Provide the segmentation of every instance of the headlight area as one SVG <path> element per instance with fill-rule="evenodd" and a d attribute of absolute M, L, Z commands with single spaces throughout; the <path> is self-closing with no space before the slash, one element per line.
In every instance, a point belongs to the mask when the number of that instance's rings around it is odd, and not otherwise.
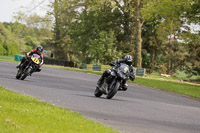
<path fill-rule="evenodd" d="M 118 71 L 117 74 L 118 77 L 124 80 L 126 79 L 126 77 L 124 73 L 120 71 Z"/>

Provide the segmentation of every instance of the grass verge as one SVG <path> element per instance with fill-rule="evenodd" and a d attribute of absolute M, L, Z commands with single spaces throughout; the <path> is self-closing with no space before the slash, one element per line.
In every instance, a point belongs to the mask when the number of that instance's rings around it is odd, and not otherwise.
<path fill-rule="evenodd" d="M 137 76 L 134 82 L 131 82 L 140 85 L 146 86 L 162 90 L 170 92 L 172 92 L 195 98 L 200 99 L 200 85 L 187 83 L 183 82 L 179 82 L 179 81 L 163 79 L 162 81 L 161 79 L 147 78 L 139 77 Z M 50 65 L 45 65 L 48 66 L 53 67 L 60 68 L 68 70 L 81 72 L 88 73 L 96 74 L 101 75 L 102 73 L 103 72 L 95 71 L 85 70 L 81 69 L 66 67 Z"/>
<path fill-rule="evenodd" d="M 5 61 L 14 62 L 18 62 L 14 60 L 14 57 L 8 56 L 0 56 L 0 61 Z"/>
<path fill-rule="evenodd" d="M 57 107 L 38 100 L 29 96 L 26 96 L 12 92 L 7 90 L 2 87 L 0 87 L 0 132 L 3 133 L 105 133 L 114 133 L 118 132 L 109 127 L 104 126 L 100 124 L 87 119 L 81 116 L 81 114 Z"/>
<path fill-rule="evenodd" d="M 191 84 L 187 83 L 178 82 L 174 81 L 158 80 L 154 79 L 149 79 L 140 77 L 136 77 L 135 81 L 131 83 L 134 83 L 140 85 L 146 86 L 158 89 L 170 92 L 172 92 L 180 94 L 187 96 L 188 96 L 199 99 L 200 101 L 200 85 Z"/>

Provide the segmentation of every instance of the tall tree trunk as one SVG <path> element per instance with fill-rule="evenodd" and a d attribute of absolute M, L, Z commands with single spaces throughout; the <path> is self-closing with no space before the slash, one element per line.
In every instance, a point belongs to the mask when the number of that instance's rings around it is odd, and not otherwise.
<path fill-rule="evenodd" d="M 149 73 L 151 74 L 154 70 L 155 66 L 155 54 L 156 52 L 154 47 L 153 47 L 151 55 L 152 55 L 150 67 Z"/>
<path fill-rule="evenodd" d="M 54 28 L 55 32 L 54 34 L 55 38 L 57 44 L 58 42 L 59 40 L 60 42 L 60 35 L 61 37 L 60 32 L 60 31 L 59 27 L 60 29 L 59 24 L 60 23 L 59 20 L 58 5 L 58 0 L 55 0 L 54 5 L 54 13 L 55 17 L 54 15 L 55 19 L 55 30 Z"/>
<path fill-rule="evenodd" d="M 66 55 L 66 60 L 69 61 L 71 61 L 70 54 L 70 53 L 67 43 L 65 47 L 66 47 L 66 54 L 65 57 Z"/>
<path fill-rule="evenodd" d="M 173 50 L 172 47 L 173 43 L 172 45 L 173 41 L 173 32 L 172 34 L 173 28 L 173 18 L 171 21 L 171 27 L 170 34 L 169 38 L 170 36 L 169 41 L 169 51 L 171 55 Z M 172 68 L 172 62 L 173 64 L 171 57 L 172 56 L 174 55 L 172 55 L 167 58 L 169 58 L 168 61 L 167 70 L 167 74 L 171 74 Z"/>
<path fill-rule="evenodd" d="M 142 29 L 141 14 L 141 4 L 142 0 L 136 0 L 135 5 L 136 11 L 135 9 L 136 24 L 136 53 L 135 57 L 136 55 L 135 63 L 136 67 L 142 67 L 142 54 L 141 56 L 142 48 L 142 40 L 141 33 L 142 35 L 142 31 L 141 27 Z"/>
<path fill-rule="evenodd" d="M 55 0 L 54 3 L 54 12 L 55 22 L 54 31 L 54 35 L 55 43 L 53 47 L 54 47 L 54 51 L 55 55 L 56 58 L 60 58 L 61 52 L 61 47 L 60 49 L 61 42 L 61 38 L 60 25 L 59 27 L 60 23 L 58 9 L 58 0 Z"/>

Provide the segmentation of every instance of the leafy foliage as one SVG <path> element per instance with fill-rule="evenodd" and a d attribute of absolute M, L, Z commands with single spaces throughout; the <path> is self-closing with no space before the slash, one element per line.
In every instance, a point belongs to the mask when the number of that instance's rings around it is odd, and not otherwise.
<path fill-rule="evenodd" d="M 12 33 L 5 28 L 3 24 L 0 24 L 0 55 L 13 55 L 20 52 L 20 49 L 18 44 L 18 40 L 15 40 L 16 37 L 17 39 L 17 37 L 13 35 L 12 34 Z M 13 38 L 11 37 L 13 36 Z"/>
<path fill-rule="evenodd" d="M 49 30 L 42 25 L 44 24 L 38 24 L 34 25 L 34 21 L 38 21 L 39 20 L 35 18 L 39 18 L 42 19 L 39 16 L 35 15 L 34 16 L 34 17 L 31 16 L 27 18 L 25 18 L 33 23 L 31 24 L 27 23 L 26 25 L 18 22 L 18 21 L 11 23 L 3 22 L 5 23 L 0 23 L 0 55 L 6 55 L 11 56 L 17 54 L 24 54 L 25 52 L 29 52 L 30 50 L 35 48 L 36 46 L 41 44 L 45 39 L 50 38 L 51 34 L 50 30 Z M 19 18 L 21 21 L 22 23 L 22 17 L 25 17 L 23 16 L 18 16 L 18 20 Z"/>
<path fill-rule="evenodd" d="M 111 1 L 103 0 L 55 0 L 51 5 L 52 10 L 49 14 L 50 16 L 41 17 L 34 14 L 28 16 L 20 11 L 16 17 L 16 23 L 5 23 L 0 26 L 0 54 L 6 55 L 16 53 L 10 46 L 20 50 L 22 52 L 41 44 L 54 52 L 56 58 L 82 63 L 99 63 L 106 64 L 110 61 L 115 60 L 127 54 L 133 55 L 135 61 L 134 65 L 140 67 L 145 67 L 150 74 L 155 70 L 161 73 L 173 74 L 179 70 L 188 72 L 192 75 L 197 75 L 200 73 L 199 68 L 200 64 L 199 39 L 200 35 L 198 30 L 192 30 L 190 27 L 191 24 L 199 24 L 200 22 L 199 18 L 200 12 L 199 8 L 200 4 L 199 0 L 150 0 L 137 0 L 133 1 L 129 0 L 115 0 Z M 48 31 L 52 25 L 52 32 Z"/>
<path fill-rule="evenodd" d="M 191 44 L 195 43 L 192 38 L 188 37 L 188 32 L 193 36 L 200 36 L 191 33 L 190 28 L 185 24 L 191 20 L 190 16 L 186 16 L 187 12 L 191 12 L 191 8 L 199 4 L 197 1 L 193 0 L 185 1 L 179 0 L 173 1 L 175 0 L 164 0 L 162 1 L 152 0 L 142 9 L 143 16 L 146 20 L 146 23 L 144 25 L 145 32 L 143 37 L 145 38 L 145 47 L 152 57 L 152 63 L 150 66 L 149 72 L 153 72 L 153 69 L 157 68 L 160 72 L 165 73 L 171 74 L 179 70 L 183 70 L 187 68 L 193 68 L 190 62 L 187 57 L 194 60 L 198 62 L 195 58 L 190 52 L 191 47 L 186 39 L 189 39 Z M 185 31 L 181 30 L 185 28 Z M 193 65 L 195 66 L 199 64 Z"/>
<path fill-rule="evenodd" d="M 76 19 L 78 20 L 73 23 L 70 33 L 70 38 L 72 39 L 71 44 L 72 48 L 73 46 L 73 51 L 78 53 L 79 54 L 87 55 L 81 59 L 83 61 L 87 63 L 93 62 L 100 63 L 106 63 L 120 56 L 120 54 L 119 50 L 117 51 L 116 39 L 116 35 L 111 27 L 112 26 L 116 24 L 112 23 L 111 18 L 116 16 L 110 16 L 111 10 L 112 9 L 101 9 L 97 11 L 92 11 L 88 13 L 84 10 L 80 15 L 80 19 Z M 105 15 L 104 12 L 108 12 Z M 105 18 L 109 18 L 105 20 Z"/>

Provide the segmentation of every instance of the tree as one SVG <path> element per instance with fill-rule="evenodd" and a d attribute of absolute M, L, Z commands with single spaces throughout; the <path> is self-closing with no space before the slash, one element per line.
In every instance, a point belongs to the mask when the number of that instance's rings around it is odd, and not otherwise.
<path fill-rule="evenodd" d="M 2 42 L 0 42 L 0 55 L 6 55 L 6 49 L 3 47 Z"/>
<path fill-rule="evenodd" d="M 101 5 L 110 4 L 114 11 L 116 9 L 120 11 L 121 15 L 119 16 L 122 17 L 121 27 L 124 34 L 123 36 L 123 40 L 120 42 L 118 43 L 122 43 L 122 47 L 126 46 L 129 49 L 128 54 L 132 54 L 132 56 L 135 52 L 135 65 L 138 67 L 142 67 L 142 58 L 141 54 L 142 50 L 142 37 L 141 39 L 142 30 L 143 18 L 142 20 L 141 10 L 143 6 L 144 2 L 143 0 L 138 0 L 134 1 L 128 0 L 120 0 L 108 1 L 102 0 L 97 4 Z M 134 27 L 135 24 L 135 29 Z M 135 37 L 134 35 L 135 32 Z M 136 50 L 133 49 L 135 48 Z M 137 44 L 134 44 L 135 43 Z"/>
<path fill-rule="evenodd" d="M 114 43 L 116 39 L 114 35 L 114 32 L 113 31 L 105 32 L 107 31 L 102 31 L 99 33 L 99 37 L 96 39 L 91 41 L 90 46 L 90 51 L 91 57 L 95 59 L 97 64 L 98 63 L 100 62 L 102 63 L 106 63 L 106 64 L 111 61 L 114 60 L 116 60 L 117 57 L 119 57 L 120 53 L 116 51 L 116 45 Z"/>
<path fill-rule="evenodd" d="M 185 34 L 182 36 L 187 45 L 187 49 L 188 55 L 186 56 L 186 60 L 187 62 L 185 66 L 186 66 L 186 72 L 190 75 L 188 76 L 196 75 L 200 75 L 200 45 L 199 41 L 200 37 L 200 29 L 194 32 L 193 30 L 192 32 L 189 30 L 183 33 Z M 188 9 L 184 15 L 187 19 L 188 20 L 187 23 L 192 24 L 197 24 L 199 27 L 200 23 L 200 16 L 199 18 L 200 12 L 200 1 L 198 0 L 192 0 L 191 3 L 191 7 L 189 8 Z"/>
<path fill-rule="evenodd" d="M 55 19 L 54 27 L 53 32 L 54 36 L 53 41 L 54 39 L 54 46 L 53 46 L 55 50 L 54 53 L 56 54 L 57 58 L 65 59 L 69 61 L 70 61 L 70 49 L 69 45 L 70 43 L 69 32 L 69 28 L 72 22 L 76 17 L 78 13 L 77 8 L 79 7 L 78 4 L 81 1 L 77 0 L 67 0 L 69 1 L 61 0 L 55 0 L 53 4 L 53 13 L 52 13 Z"/>
<path fill-rule="evenodd" d="M 97 10 L 92 10 L 88 11 L 84 10 L 73 24 L 70 31 L 71 47 L 72 47 L 74 52 L 76 51 L 76 54 L 79 55 L 80 59 L 81 60 L 86 63 L 90 63 L 95 61 L 97 62 L 106 63 L 112 59 L 114 59 L 118 56 L 120 52 L 116 52 L 116 37 L 115 32 L 115 28 L 114 28 L 116 24 L 112 22 L 113 18 L 116 16 L 112 14 L 112 9 L 108 6 L 101 8 Z M 85 56 L 80 56 L 80 55 L 84 55 Z M 113 52 L 112 56 L 111 52 Z"/>
<path fill-rule="evenodd" d="M 186 48 L 187 54 L 185 58 L 186 62 L 185 65 L 184 69 L 185 67 L 186 72 L 189 76 L 196 75 L 200 75 L 200 42 L 199 44 L 200 36 L 200 32 L 199 34 L 187 33 L 183 36 L 183 37 L 187 46 Z"/>
<path fill-rule="evenodd" d="M 20 53 L 19 40 L 16 36 L 16 35 L 13 34 L 8 30 L 6 28 L 3 24 L 0 23 L 0 50 L 2 55 L 6 55 L 8 56 L 13 55 L 19 53 Z"/>
<path fill-rule="evenodd" d="M 136 30 L 136 58 L 135 62 L 136 61 L 135 63 L 136 67 L 140 67 L 138 68 L 142 67 L 142 26 L 144 22 L 144 21 L 141 14 L 141 10 L 143 6 L 143 2 L 145 1 L 142 0 L 136 0 L 135 3 L 135 14 Z"/>
<path fill-rule="evenodd" d="M 185 11 L 190 7 L 189 5 L 190 1 L 174 0 L 166 0 L 160 1 L 156 0 L 152 0 L 142 8 L 143 18 L 147 20 L 145 21 L 150 21 L 155 19 L 160 23 L 155 28 L 157 36 L 157 43 L 159 39 L 161 42 L 162 40 L 161 46 L 162 44 L 163 49 L 162 53 L 160 53 L 166 60 L 162 61 L 162 66 L 166 67 L 166 73 L 170 74 L 174 71 L 176 70 L 178 62 L 182 62 L 182 57 L 184 54 L 183 47 L 184 46 L 179 45 L 178 41 L 181 37 L 181 30 L 180 30 L 183 25 L 183 20 L 185 19 L 182 19 Z M 177 56 L 177 53 L 182 53 L 178 51 L 182 51 L 183 53 L 182 55 Z M 177 57 L 181 57 L 178 60 Z M 173 57 L 178 56 L 175 58 Z"/>

